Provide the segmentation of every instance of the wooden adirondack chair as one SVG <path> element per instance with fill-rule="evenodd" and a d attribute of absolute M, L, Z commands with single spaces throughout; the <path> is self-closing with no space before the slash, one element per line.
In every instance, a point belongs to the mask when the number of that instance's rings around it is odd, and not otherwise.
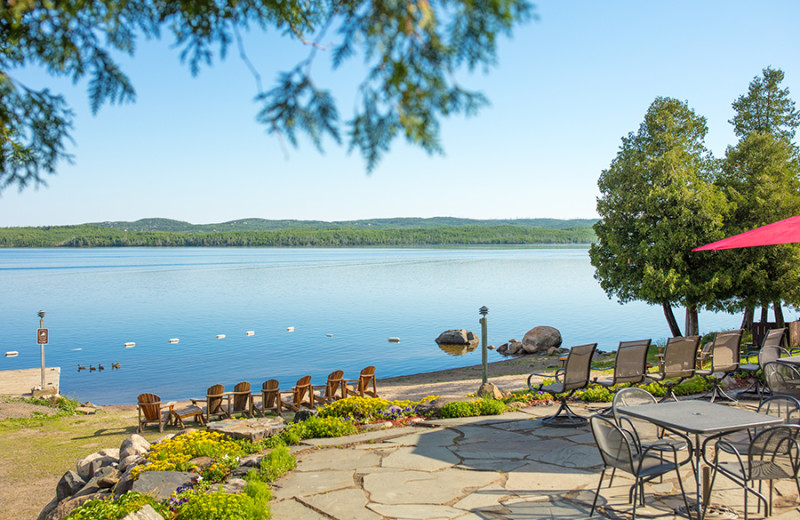
<path fill-rule="evenodd" d="M 244 415 L 246 414 L 249 418 L 253 418 L 253 398 L 251 390 L 251 386 L 249 382 L 241 382 L 235 385 L 233 393 L 233 403 L 231 413 L 240 413 Z"/>
<path fill-rule="evenodd" d="M 170 420 L 172 409 L 175 403 L 171 402 L 162 404 L 159 396 L 155 394 L 146 393 L 138 395 L 138 427 L 137 431 L 141 433 L 148 423 L 157 423 L 159 428 L 159 432 L 163 432 L 164 426 L 170 424 Z"/>
<path fill-rule="evenodd" d="M 348 382 L 358 383 L 354 388 L 347 385 L 346 390 L 348 395 L 357 395 L 362 397 L 367 396 L 378 398 L 376 385 L 375 366 L 367 366 L 360 373 L 358 380 L 344 380 Z"/>
<path fill-rule="evenodd" d="M 343 371 L 337 370 L 328 375 L 327 381 L 325 385 L 315 385 L 313 388 L 321 390 L 321 395 L 317 395 L 317 399 L 327 404 L 331 404 L 335 400 L 345 398 L 347 392 L 345 383 L 343 377 Z"/>
<path fill-rule="evenodd" d="M 282 406 L 285 406 L 291 410 L 298 411 L 303 407 L 310 409 L 315 409 L 313 388 L 311 384 L 311 376 L 304 376 L 298 380 L 295 387 L 293 387 L 291 391 L 285 392 L 281 392 L 281 394 L 291 394 L 291 400 L 282 400 Z"/>
<path fill-rule="evenodd" d="M 207 403 L 204 409 L 205 419 L 206 423 L 210 421 L 211 416 L 220 416 L 230 418 L 230 394 L 225 392 L 224 385 L 218 384 L 208 388 L 205 399 L 190 399 L 195 406 L 202 401 Z M 223 398 L 227 398 L 227 407 L 223 407 Z"/>
<path fill-rule="evenodd" d="M 267 411 L 275 411 L 280 417 L 282 414 L 282 402 L 280 396 L 279 382 L 275 379 L 271 379 L 264 382 L 262 386 L 261 397 L 262 395 L 261 406 L 259 413 L 265 415 Z"/>

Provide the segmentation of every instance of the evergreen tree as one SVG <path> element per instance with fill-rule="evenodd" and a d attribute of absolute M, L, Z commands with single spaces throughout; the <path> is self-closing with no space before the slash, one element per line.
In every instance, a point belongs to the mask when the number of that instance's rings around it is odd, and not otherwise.
<path fill-rule="evenodd" d="M 602 219 L 594 227 L 598 240 L 590 249 L 591 264 L 596 268 L 595 276 L 609 297 L 615 296 L 621 303 L 638 300 L 662 306 L 672 334 L 678 336 L 681 332 L 672 310 L 673 304 L 686 307 L 685 335 L 698 334 L 697 311 L 713 303 L 726 281 L 690 250 L 697 244 L 722 238 L 721 225 L 730 205 L 713 181 L 716 164 L 703 142 L 707 131 L 705 119 L 694 113 L 686 103 L 671 98 L 656 98 L 649 108 L 638 131 L 623 138 L 621 148 L 608 169 L 603 171 L 598 182 L 601 194 L 596 207 Z"/>
<path fill-rule="evenodd" d="M 784 78 L 784 71 L 768 67 L 762 70 L 762 77 L 755 77 L 750 83 L 747 94 L 743 94 L 732 103 L 736 115 L 729 121 L 734 127 L 734 132 L 740 140 L 745 138 L 753 132 L 768 133 L 791 141 L 800 122 L 800 113 L 795 108 L 795 103 L 789 96 L 789 88 L 780 89 L 780 85 Z"/>
<path fill-rule="evenodd" d="M 800 118 L 787 88 L 780 88 L 784 77 L 783 71 L 768 67 L 750 83 L 747 94 L 741 95 L 732 105 L 737 114 L 730 121 L 740 139 L 736 146 L 727 149 L 718 183 L 735 208 L 725 226 L 726 234 L 733 235 L 800 214 L 800 160 L 796 146 L 792 143 Z M 715 255 L 703 254 L 729 272 L 729 276 L 733 283 L 730 296 L 719 304 L 729 311 L 744 310 L 743 328 L 752 324 L 754 306 L 762 306 L 762 322 L 767 320 L 766 312 L 772 302 L 777 323 L 783 324 L 781 302 L 786 301 L 796 305 L 800 302 L 796 281 L 800 273 L 800 245 L 784 245 L 725 251 Z"/>

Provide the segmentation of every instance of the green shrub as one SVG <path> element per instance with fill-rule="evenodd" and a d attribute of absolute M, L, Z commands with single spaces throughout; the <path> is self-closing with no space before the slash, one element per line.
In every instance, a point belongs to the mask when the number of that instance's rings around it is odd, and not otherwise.
<path fill-rule="evenodd" d="M 325 417 L 313 416 L 302 422 L 294 423 L 288 427 L 286 431 L 282 434 L 293 439 L 295 435 L 301 440 L 303 439 L 316 438 L 337 437 L 357 433 L 357 427 L 351 422 L 340 417 Z"/>
<path fill-rule="evenodd" d="M 506 404 L 502 401 L 490 398 L 483 398 L 483 399 L 476 401 L 478 410 L 478 415 L 499 415 L 505 412 L 508 408 Z"/>
<path fill-rule="evenodd" d="M 271 482 L 296 467 L 296 459 L 285 446 L 280 446 L 271 450 L 267 455 L 262 458 L 258 469 L 248 473 L 247 479 L 251 481 L 255 479 L 264 482 Z"/>
<path fill-rule="evenodd" d="M 95 499 L 86 502 L 74 510 L 67 518 L 67 520 L 117 520 L 121 519 L 130 513 L 137 511 L 146 504 L 150 504 L 163 518 L 171 518 L 169 510 L 167 506 L 150 497 L 137 492 L 128 492 L 115 501 L 110 499 Z"/>
<path fill-rule="evenodd" d="M 321 409 L 319 413 L 319 417 L 334 417 L 347 418 L 355 422 L 367 422 L 384 419 L 396 419 L 404 417 L 418 416 L 417 406 L 433 400 L 438 396 L 428 396 L 419 401 L 390 401 L 385 399 L 368 397 L 353 396 L 343 399 L 337 400 Z M 394 413 L 386 411 L 394 406 L 398 410 Z"/>
<path fill-rule="evenodd" d="M 441 417 L 446 418 L 454 418 L 475 416 L 479 414 L 479 410 L 473 401 L 453 401 L 455 402 L 446 403 L 441 409 Z"/>
<path fill-rule="evenodd" d="M 613 399 L 613 395 L 609 389 L 601 385 L 591 385 L 579 394 L 580 399 L 586 402 L 611 402 Z"/>
<path fill-rule="evenodd" d="M 221 491 L 214 493 L 197 492 L 193 490 L 187 490 L 176 497 L 181 503 L 177 506 L 175 520 L 266 520 L 270 518 L 269 503 L 270 494 L 264 483 L 249 482 L 243 494 L 227 494 Z"/>

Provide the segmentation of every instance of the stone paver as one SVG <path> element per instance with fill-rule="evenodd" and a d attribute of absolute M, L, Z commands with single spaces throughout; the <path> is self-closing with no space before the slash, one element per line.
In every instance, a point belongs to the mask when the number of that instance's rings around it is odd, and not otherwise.
<path fill-rule="evenodd" d="M 570 429 L 545 427 L 539 418 L 552 414 L 556 406 L 526 408 L 500 416 L 440 420 L 421 426 L 378 431 L 345 438 L 313 440 L 293 449 L 298 458 L 297 468 L 274 483 L 273 519 L 315 520 L 324 518 L 338 520 L 432 519 L 475 520 L 587 519 L 602 468 L 602 462 L 588 426 Z M 679 520 L 674 510 L 683 503 L 677 476 L 668 474 L 662 481 L 645 485 L 647 505 L 637 510 L 637 517 L 658 520 Z M 601 520 L 630 518 L 631 506 L 628 502 L 628 491 L 633 482 L 630 475 L 618 471 L 610 488 L 608 472 L 605 478 L 594 517 Z M 775 487 L 775 511 L 771 520 L 800 519 L 797 491 L 792 481 L 778 481 Z M 725 478 L 717 478 L 711 502 L 727 505 L 742 512 L 743 491 Z M 688 466 L 683 466 L 682 477 L 690 501 L 695 492 L 693 476 Z M 753 516 L 760 519 L 764 514 L 755 515 L 755 500 L 750 500 Z M 584 407 L 582 413 L 589 415 L 590 411 Z"/>

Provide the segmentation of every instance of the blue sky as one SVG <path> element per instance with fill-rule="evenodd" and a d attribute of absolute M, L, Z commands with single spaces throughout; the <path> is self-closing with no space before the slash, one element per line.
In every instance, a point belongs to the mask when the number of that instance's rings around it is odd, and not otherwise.
<path fill-rule="evenodd" d="M 528 22 L 499 44 L 498 65 L 487 72 L 460 76 L 463 86 L 486 93 L 492 104 L 473 118 L 453 117 L 442 122 L 443 156 L 431 156 L 398 140 L 371 175 L 367 175 L 362 157 L 326 141 L 322 155 L 305 139 L 297 149 L 287 148 L 255 122 L 255 81 L 235 52 L 193 78 L 168 41 L 140 41 L 135 57 L 119 59 L 138 91 L 136 104 L 103 107 L 96 117 L 89 112 L 85 86 L 47 77 L 38 70 L 15 71 L 12 75 L 33 86 L 46 86 L 64 93 L 76 113 L 72 166 L 64 163 L 44 188 L 6 189 L 0 196 L 0 226 L 53 225 L 160 217 L 205 223 L 245 218 L 342 220 L 366 218 L 451 216 L 473 218 L 595 218 L 598 175 L 612 162 L 624 134 L 637 130 L 650 103 L 659 95 L 685 100 L 708 124 L 707 146 L 719 157 L 736 140 L 728 121 L 733 115 L 731 104 L 766 65 L 782 69 L 793 98 L 800 101 L 800 1 L 672 1 L 668 2 L 547 0 L 535 2 L 539 20 Z M 244 43 L 266 86 L 307 54 L 308 47 L 271 34 L 249 34 Z M 324 51 L 317 55 L 313 72 L 319 85 L 332 88 L 340 104 L 340 116 L 349 117 L 356 79 L 364 71 L 358 60 L 333 73 Z"/>

